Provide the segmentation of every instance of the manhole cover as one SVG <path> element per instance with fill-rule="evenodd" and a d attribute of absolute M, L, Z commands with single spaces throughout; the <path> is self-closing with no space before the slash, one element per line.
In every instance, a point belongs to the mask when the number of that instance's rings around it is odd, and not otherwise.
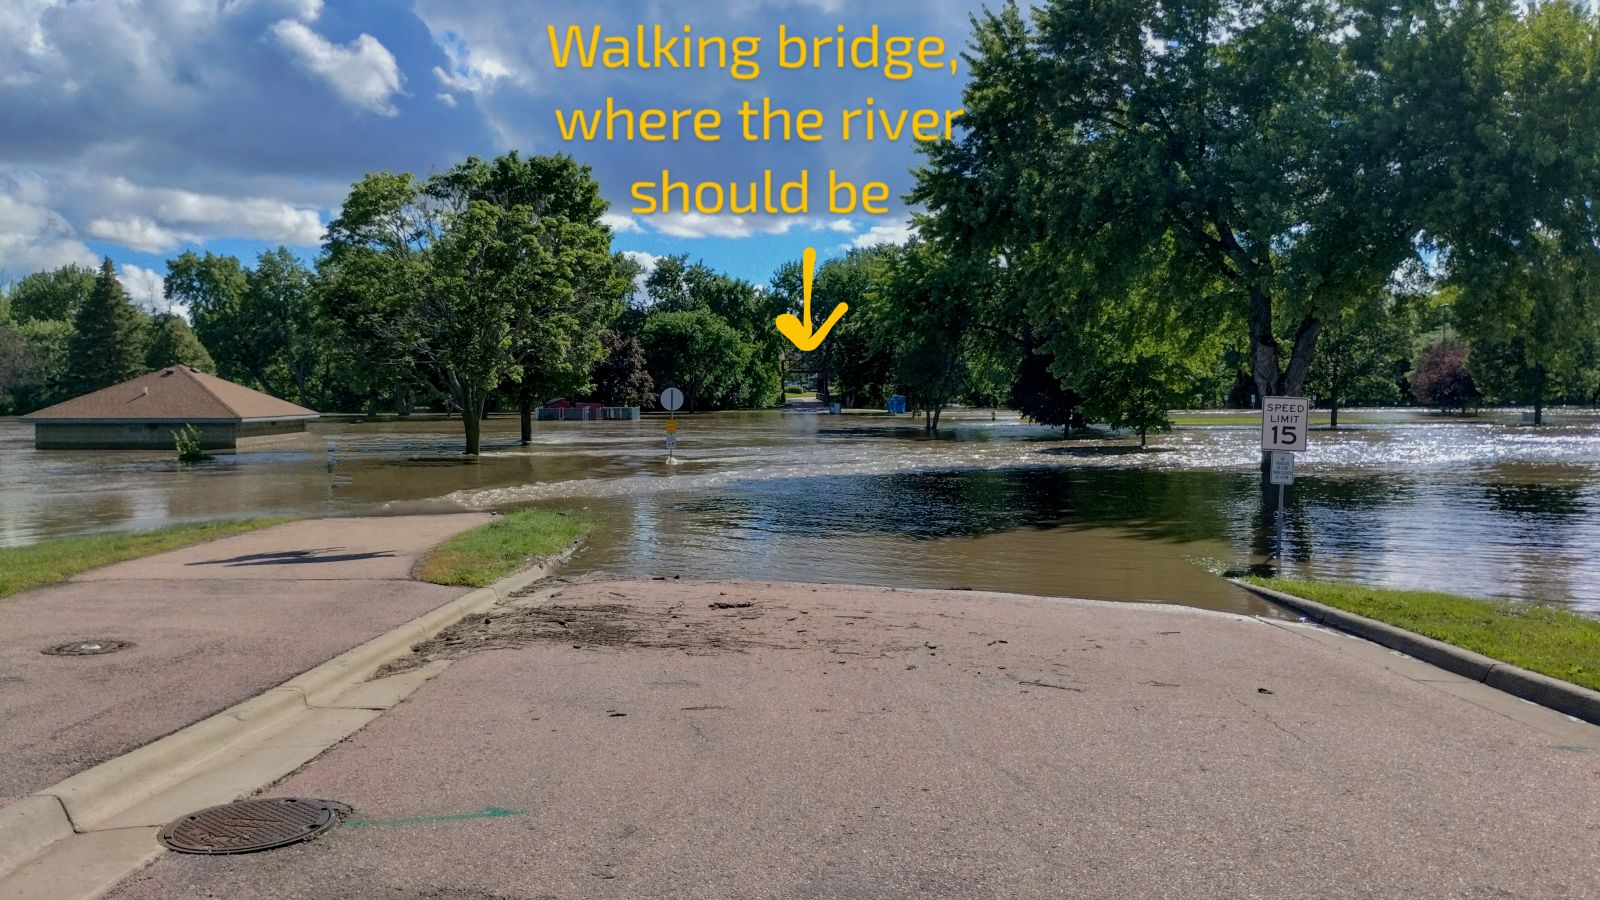
<path fill-rule="evenodd" d="M 40 651 L 46 655 L 63 656 L 78 656 L 101 655 L 126 649 L 136 646 L 133 642 L 117 640 L 86 640 L 71 642 L 50 647 Z"/>
<path fill-rule="evenodd" d="M 337 802 L 310 798 L 280 797 L 243 801 L 204 809 L 187 815 L 163 828 L 158 839 L 173 851 L 195 854 L 231 854 L 273 849 L 307 840 L 331 828 L 350 808 Z"/>

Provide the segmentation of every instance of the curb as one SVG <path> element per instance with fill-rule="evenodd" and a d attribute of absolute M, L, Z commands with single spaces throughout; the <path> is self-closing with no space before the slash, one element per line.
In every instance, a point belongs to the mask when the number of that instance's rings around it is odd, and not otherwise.
<path fill-rule="evenodd" d="M 332 703 L 341 693 L 365 681 L 383 665 L 461 619 L 488 608 L 550 574 L 582 545 L 577 543 L 535 567 L 514 574 L 484 588 L 475 589 L 328 660 L 268 690 L 141 747 L 26 795 L 0 808 L 0 883 L 65 839 L 92 831 L 99 825 L 178 784 L 298 712 Z"/>
<path fill-rule="evenodd" d="M 1468 650 L 1340 609 L 1230 577 L 1231 583 L 1268 601 L 1301 614 L 1309 620 L 1352 634 L 1519 698 L 1600 726 L 1600 692 L 1595 691 L 1521 668 Z"/>

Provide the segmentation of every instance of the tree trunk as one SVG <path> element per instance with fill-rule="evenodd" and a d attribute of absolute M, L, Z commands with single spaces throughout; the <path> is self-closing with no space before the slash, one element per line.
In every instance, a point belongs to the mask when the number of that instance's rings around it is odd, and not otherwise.
<path fill-rule="evenodd" d="M 1272 298 L 1259 288 L 1252 288 L 1249 330 L 1251 335 L 1253 374 L 1258 393 L 1258 403 L 1263 403 L 1267 396 L 1298 396 L 1304 388 L 1323 321 L 1309 314 L 1298 325 L 1286 369 L 1281 364 L 1280 348 L 1272 329 Z M 1276 492 L 1270 482 L 1270 453 L 1263 451 L 1260 457 L 1260 481 L 1264 512 L 1276 512 Z"/>
<path fill-rule="evenodd" d="M 1534 426 L 1543 425 L 1544 390 L 1546 378 L 1544 370 L 1541 366 L 1535 374 L 1534 405 Z"/>
<path fill-rule="evenodd" d="M 463 405 L 462 414 L 466 445 L 464 454 L 474 456 L 480 455 L 481 429 L 482 415 L 487 395 L 473 386 L 463 384 L 461 388 Z"/>
<path fill-rule="evenodd" d="M 520 413 L 521 443 L 524 447 L 532 444 L 532 388 L 528 382 L 524 381 L 520 388 Z"/>
<path fill-rule="evenodd" d="M 1336 401 L 1330 404 L 1330 429 L 1334 430 L 1338 430 L 1338 420 L 1339 406 Z"/>

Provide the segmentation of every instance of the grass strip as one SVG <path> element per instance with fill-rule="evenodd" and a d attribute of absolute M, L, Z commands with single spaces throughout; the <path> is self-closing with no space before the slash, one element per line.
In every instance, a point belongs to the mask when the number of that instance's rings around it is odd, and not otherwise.
<path fill-rule="evenodd" d="M 1436 592 L 1383 589 L 1354 584 L 1308 581 L 1299 579 L 1248 577 L 1249 582 L 1374 619 L 1529 670 L 1595 690 L 1600 690 L 1600 620 L 1559 608 L 1537 604 L 1480 599 Z"/>
<path fill-rule="evenodd" d="M 540 509 L 526 509 L 501 516 L 487 524 L 459 534 L 434 549 L 423 561 L 420 571 L 421 580 L 436 584 L 483 587 L 524 568 L 537 559 L 557 554 L 590 532 L 593 523 L 573 513 Z"/>
<path fill-rule="evenodd" d="M 291 521 L 286 517 L 215 521 L 178 525 L 147 531 L 59 538 L 19 547 L 0 548 L 0 599 L 28 590 L 64 581 L 81 572 L 132 559 L 148 556 Z"/>

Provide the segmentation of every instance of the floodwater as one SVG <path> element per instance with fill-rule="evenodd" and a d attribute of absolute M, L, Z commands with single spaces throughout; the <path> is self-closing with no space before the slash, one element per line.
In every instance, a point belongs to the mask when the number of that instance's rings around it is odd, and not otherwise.
<path fill-rule="evenodd" d="M 184 466 L 162 453 L 34 451 L 29 428 L 0 419 L 0 547 L 46 538 L 244 515 L 391 514 L 536 505 L 585 509 L 602 527 L 568 571 L 972 588 L 1121 600 L 1155 600 L 1243 612 L 1265 609 L 1214 573 L 1264 563 L 1271 536 L 1260 515 L 1256 429 L 1247 425 L 1186 426 L 1152 438 L 1153 450 L 1141 453 L 1126 440 L 1062 440 L 1059 432 L 984 411 L 952 414 L 937 438 L 928 438 L 910 418 L 766 412 L 680 416 L 678 465 L 665 465 L 662 422 L 537 422 L 533 446 L 518 446 L 513 419 L 488 422 L 482 459 L 461 458 L 459 421 L 320 422 L 294 449 L 226 455 L 201 466 Z M 1364 424 L 1314 432 L 1289 494 L 1283 572 L 1548 602 L 1600 613 L 1600 419 L 1585 411 L 1555 411 L 1557 425 L 1525 429 L 1506 416 L 1448 420 L 1408 411 L 1359 412 Z"/>

